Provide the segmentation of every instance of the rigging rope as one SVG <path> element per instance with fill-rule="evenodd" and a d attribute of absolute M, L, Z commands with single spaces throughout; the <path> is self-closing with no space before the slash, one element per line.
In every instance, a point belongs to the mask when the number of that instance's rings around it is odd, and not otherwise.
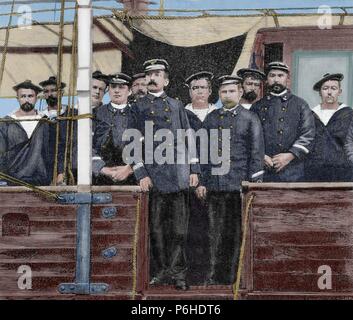
<path fill-rule="evenodd" d="M 18 185 L 26 187 L 33 191 L 38 193 L 46 197 L 52 198 L 56 200 L 59 199 L 59 196 L 55 193 L 44 190 L 37 187 L 33 185 L 18 179 L 14 177 L 8 175 L 2 172 L 0 172 L 0 178 Z"/>
<path fill-rule="evenodd" d="M 137 248 L 139 240 L 140 224 L 141 203 L 141 198 L 140 200 L 141 195 L 138 195 L 138 197 L 136 205 L 135 226 L 134 234 L 133 251 L 132 264 L 133 262 L 132 271 L 132 277 L 133 275 L 132 282 L 132 290 L 131 294 L 132 296 L 132 300 L 135 300 L 136 296 L 137 278 Z"/>
<path fill-rule="evenodd" d="M 8 46 L 10 31 L 10 27 L 12 23 L 12 15 L 10 15 L 8 25 L 6 29 L 6 32 L 4 44 L 2 55 L 2 57 L 0 69 L 0 90 L 2 84 L 3 76 L 5 68 L 5 64 Z M 12 14 L 14 10 L 15 0 L 13 0 L 11 8 L 11 12 Z"/>
<path fill-rule="evenodd" d="M 61 0 L 60 28 L 58 49 L 57 64 L 57 92 L 58 100 L 57 111 L 57 115 L 60 115 L 61 111 L 62 103 L 62 92 L 63 88 L 61 87 L 62 71 L 63 49 L 64 24 L 65 8 L 65 0 Z M 56 137 L 55 144 L 54 159 L 53 176 L 53 180 L 51 184 L 56 185 L 57 180 L 58 162 L 58 156 L 60 128 L 60 124 L 58 121 L 55 126 L 56 126 Z"/>
<path fill-rule="evenodd" d="M 74 21 L 72 34 L 73 34 L 72 42 L 71 63 L 70 72 L 69 101 L 68 110 L 68 114 L 71 118 L 74 117 L 74 91 L 76 86 L 77 72 L 77 34 L 78 30 L 77 26 L 78 10 L 78 5 L 76 5 L 76 8 Z M 72 163 L 73 145 L 74 123 L 70 118 L 66 127 L 66 132 L 64 162 L 64 182 L 66 178 L 66 171 L 68 171 L 69 179 L 68 185 L 75 184 L 74 176 L 72 170 Z"/>
<path fill-rule="evenodd" d="M 238 300 L 239 289 L 240 285 L 242 271 L 244 255 L 245 251 L 246 238 L 247 238 L 248 223 L 250 208 L 252 204 L 255 197 L 255 195 L 251 194 L 246 203 L 244 218 L 243 223 L 243 229 L 242 227 L 243 232 L 241 246 L 238 265 L 236 277 L 236 281 L 233 285 L 233 291 L 234 297 L 233 295 L 234 300 Z"/>

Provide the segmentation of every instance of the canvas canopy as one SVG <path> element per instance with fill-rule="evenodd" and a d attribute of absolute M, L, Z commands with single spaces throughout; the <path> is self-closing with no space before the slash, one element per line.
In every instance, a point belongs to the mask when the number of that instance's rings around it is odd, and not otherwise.
<path fill-rule="evenodd" d="M 249 65 L 254 42 L 257 31 L 262 28 L 271 28 L 309 26 L 317 26 L 321 23 L 322 15 L 309 14 L 273 15 L 267 13 L 256 15 L 230 16 L 171 17 L 157 16 L 130 17 L 121 12 L 122 22 L 114 16 L 97 17 L 94 21 L 93 36 L 93 57 L 92 70 L 99 69 L 103 72 L 110 73 L 121 71 L 122 59 L 132 59 L 139 52 L 131 52 L 128 47 L 133 38 L 130 27 L 157 41 L 177 47 L 191 47 L 214 43 L 246 34 L 246 39 L 239 58 L 233 64 L 233 70 Z M 0 91 L 0 97 L 6 97 L 13 96 L 12 86 L 17 83 L 26 79 L 30 79 L 36 83 L 56 73 L 57 63 L 57 52 L 59 28 L 59 24 L 50 23 L 46 24 L 33 25 L 30 29 L 11 28 L 10 33 L 3 79 Z M 65 83 L 69 81 L 71 58 L 72 32 L 72 23 L 67 23 L 64 28 L 64 46 L 62 79 Z M 332 25 L 353 25 L 353 14 L 336 14 L 331 17 Z M 0 33 L 0 52 L 3 52 L 6 28 L 1 28 Z"/>

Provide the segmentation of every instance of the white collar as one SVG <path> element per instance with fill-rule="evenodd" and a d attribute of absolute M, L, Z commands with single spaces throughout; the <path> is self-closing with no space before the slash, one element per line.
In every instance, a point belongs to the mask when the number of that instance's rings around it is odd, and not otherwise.
<path fill-rule="evenodd" d="M 287 93 L 288 90 L 286 88 L 284 91 L 278 94 L 271 92 L 270 93 L 271 95 L 276 96 L 281 96 Z"/>
<path fill-rule="evenodd" d="M 37 120 L 42 118 L 42 115 L 38 114 L 34 115 L 27 115 L 19 117 L 15 115 L 15 112 L 9 115 L 9 116 L 14 119 L 20 119 L 33 120 Z"/>
<path fill-rule="evenodd" d="M 127 105 L 128 104 L 116 104 L 112 102 L 110 102 L 110 103 L 114 109 L 118 109 L 120 110 L 124 109 Z"/>
<path fill-rule="evenodd" d="M 192 105 L 192 103 L 190 103 L 185 106 L 185 109 L 193 112 L 196 110 L 196 111 L 201 110 L 206 110 L 206 108 L 200 109 L 194 109 Z M 209 103 L 207 108 L 208 112 L 209 113 L 216 109 L 216 106 L 214 104 L 210 103 Z"/>
<path fill-rule="evenodd" d="M 161 91 L 157 93 L 149 92 L 147 92 L 156 97 L 161 97 L 159 96 L 163 95 L 164 91 Z"/>
<path fill-rule="evenodd" d="M 228 109 L 223 106 L 223 110 L 227 112 L 233 112 L 238 108 L 239 104 L 234 107 L 230 109 Z"/>

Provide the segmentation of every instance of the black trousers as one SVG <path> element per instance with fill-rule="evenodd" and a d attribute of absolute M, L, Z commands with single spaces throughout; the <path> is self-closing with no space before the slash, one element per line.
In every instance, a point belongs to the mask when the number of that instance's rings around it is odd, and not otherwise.
<path fill-rule="evenodd" d="M 209 237 L 210 259 L 209 279 L 211 279 L 218 284 L 232 284 L 235 280 L 241 242 L 241 198 L 239 192 L 210 192 L 208 197 Z"/>
<path fill-rule="evenodd" d="M 188 191 L 181 191 L 177 193 L 171 193 L 165 194 L 152 191 L 150 195 L 149 226 L 150 230 L 150 277 L 156 276 L 165 279 L 166 284 L 171 280 L 185 280 L 187 268 L 186 257 L 186 244 L 188 228 L 189 211 L 188 208 Z"/>
<path fill-rule="evenodd" d="M 187 279 L 189 284 L 194 285 L 200 285 L 204 283 L 206 279 L 208 269 L 209 257 L 209 242 L 208 235 L 209 231 L 208 218 L 208 209 L 207 202 L 199 200 L 195 193 L 191 191 L 189 204 L 190 212 L 188 234 L 187 246 L 186 250 L 188 265 Z"/>

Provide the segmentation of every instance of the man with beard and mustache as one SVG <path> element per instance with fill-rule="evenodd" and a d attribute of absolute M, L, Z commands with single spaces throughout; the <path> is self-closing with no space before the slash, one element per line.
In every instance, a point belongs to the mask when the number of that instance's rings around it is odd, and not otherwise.
<path fill-rule="evenodd" d="M 191 284 L 202 284 L 205 280 L 205 275 L 208 262 L 208 245 L 205 237 L 208 233 L 207 208 L 205 202 L 199 199 L 195 193 L 190 193 L 190 210 L 189 227 L 187 247 L 187 256 L 189 263 L 188 278 Z M 217 108 L 215 105 L 208 101 L 212 92 L 212 85 L 213 73 L 206 71 L 202 71 L 191 75 L 184 81 L 189 90 L 191 102 L 185 106 L 186 113 L 191 127 L 195 132 L 200 129 L 207 115 Z M 197 146 L 198 154 L 200 154 L 199 146 Z"/>
<path fill-rule="evenodd" d="M 20 108 L 13 113 L 5 117 L 4 122 L 0 122 L 0 171 L 15 178 L 34 185 L 46 185 L 50 184 L 53 159 L 51 157 L 49 145 L 49 125 L 47 121 L 39 121 L 42 117 L 35 108 L 38 93 L 43 90 L 29 80 L 27 80 L 12 87 L 16 92 Z"/>
<path fill-rule="evenodd" d="M 132 81 L 131 90 L 132 92 L 131 99 L 135 102 L 139 99 L 143 97 L 147 94 L 147 85 L 145 77 L 145 73 L 137 73 L 132 76 Z"/>
<path fill-rule="evenodd" d="M 180 148 L 177 140 L 178 132 L 190 129 L 189 123 L 183 104 L 179 101 L 170 97 L 164 92 L 169 83 L 169 63 L 163 59 L 153 59 L 144 62 L 148 92 L 146 96 L 138 100 L 133 107 L 136 117 L 136 127 L 145 137 L 144 159 L 149 158 L 149 155 L 153 154 L 153 161 L 143 162 L 143 158 L 134 164 L 133 170 L 143 192 L 150 192 L 150 208 L 149 212 L 150 234 L 150 248 L 151 258 L 150 263 L 151 285 L 157 285 L 174 284 L 176 289 L 187 290 L 186 275 L 187 268 L 186 247 L 188 224 L 189 187 L 196 187 L 198 183 L 199 164 L 197 159 L 188 159 L 188 152 L 183 143 Z M 148 137 L 154 137 L 160 128 L 168 134 L 169 140 L 168 147 L 162 149 L 158 142 Z M 157 155 L 164 154 L 162 150 L 171 151 L 174 157 L 171 161 L 162 161 Z M 183 161 L 174 161 L 183 153 Z M 148 132 L 148 125 L 152 125 L 151 136 Z M 194 144 L 194 140 L 190 143 Z"/>
<path fill-rule="evenodd" d="M 39 84 L 43 89 L 43 96 L 47 103 L 47 107 L 46 109 L 42 111 L 42 115 L 46 116 L 50 119 L 54 119 L 57 117 L 58 99 L 59 99 L 58 95 L 59 91 L 57 85 L 57 79 L 54 75 L 48 78 L 48 79 L 41 82 Z M 60 86 L 60 92 L 61 90 L 60 98 L 61 98 L 63 94 L 63 90 L 66 86 L 66 84 L 62 82 Z M 61 111 L 60 115 L 64 114 L 66 110 L 66 106 L 62 105 L 61 107 Z"/>
<path fill-rule="evenodd" d="M 337 73 L 331 74 L 327 73 L 319 81 L 314 84 L 313 90 L 319 92 L 321 99 L 321 103 L 312 109 L 315 120 L 316 130 L 316 134 L 312 151 L 308 156 L 305 163 L 306 180 L 316 182 L 323 181 L 327 182 L 344 181 L 351 181 L 352 177 L 352 168 L 346 156 L 344 147 L 348 130 L 353 118 L 353 112 L 351 108 L 345 104 L 339 102 L 339 98 L 342 92 L 341 86 L 341 82 L 344 78 L 343 74 Z"/>
<path fill-rule="evenodd" d="M 312 112 L 305 100 L 292 94 L 287 87 L 287 83 L 289 78 L 289 67 L 281 62 L 272 62 L 268 65 L 267 72 L 267 79 L 268 91 L 267 95 L 253 105 L 250 110 L 256 113 L 260 119 L 264 131 L 265 147 L 265 165 L 266 169 L 264 177 L 264 182 L 291 182 L 304 181 L 304 160 L 308 153 L 310 152 L 315 135 L 315 124 Z"/>
<path fill-rule="evenodd" d="M 219 96 L 223 106 L 208 114 L 203 124 L 209 135 L 208 143 L 209 159 L 213 158 L 212 153 L 220 156 L 229 152 L 225 160 L 229 163 L 229 170 L 221 174 L 215 175 L 212 170 L 219 167 L 218 161 L 201 164 L 201 174 L 200 185 L 197 189 L 197 194 L 201 199 L 206 199 L 208 206 L 209 238 L 209 271 L 206 285 L 231 285 L 235 280 L 241 241 L 241 181 L 261 182 L 263 174 L 264 144 L 262 128 L 258 117 L 253 113 L 243 108 L 240 102 L 243 93 L 242 84 L 242 77 L 225 75 L 219 78 Z M 212 131 L 219 131 L 217 145 L 212 145 L 211 139 Z M 224 142 L 228 142 L 230 148 L 224 147 Z"/>
<path fill-rule="evenodd" d="M 40 112 L 42 115 L 47 117 L 53 121 L 50 126 L 50 139 L 49 144 L 51 147 L 51 158 L 55 159 L 55 154 L 57 154 L 57 168 L 55 184 L 62 184 L 67 177 L 64 177 L 65 155 L 65 149 L 67 152 L 66 143 L 66 131 L 69 121 L 59 121 L 59 127 L 57 127 L 58 109 L 58 104 L 64 93 L 65 83 L 61 82 L 59 89 L 57 85 L 57 79 L 55 76 L 51 76 L 47 79 L 39 83 L 43 90 L 43 96 L 47 103 L 47 108 Z M 69 116 L 66 104 L 61 106 L 60 116 L 65 117 Z M 76 151 L 74 151 L 73 162 L 75 165 L 75 177 L 77 168 Z M 57 129 L 59 129 L 59 139 L 58 152 L 56 149 Z M 77 110 L 73 110 L 73 115 L 77 115 Z M 76 145 L 76 141 L 73 141 L 73 145 Z M 76 135 L 74 139 L 78 139 Z M 53 177 L 54 171 L 52 175 Z"/>
<path fill-rule="evenodd" d="M 125 161 L 122 156 L 123 149 L 125 145 L 123 138 L 123 134 L 125 130 L 133 126 L 134 119 L 128 99 L 131 94 L 131 77 L 123 73 L 117 73 L 110 76 L 109 83 L 109 89 L 110 102 L 98 108 L 95 119 L 96 125 L 93 140 L 93 147 L 94 151 L 92 171 L 94 178 L 94 183 L 100 185 L 135 185 L 136 181 L 134 178 L 132 168 Z"/>
<path fill-rule="evenodd" d="M 254 103 L 260 99 L 261 89 L 261 85 L 263 81 L 264 81 L 266 77 L 264 73 L 259 70 L 255 69 L 248 68 L 244 68 L 237 71 L 237 75 L 243 79 L 243 88 L 244 92 L 242 97 L 240 103 L 245 109 L 249 110 Z"/>

